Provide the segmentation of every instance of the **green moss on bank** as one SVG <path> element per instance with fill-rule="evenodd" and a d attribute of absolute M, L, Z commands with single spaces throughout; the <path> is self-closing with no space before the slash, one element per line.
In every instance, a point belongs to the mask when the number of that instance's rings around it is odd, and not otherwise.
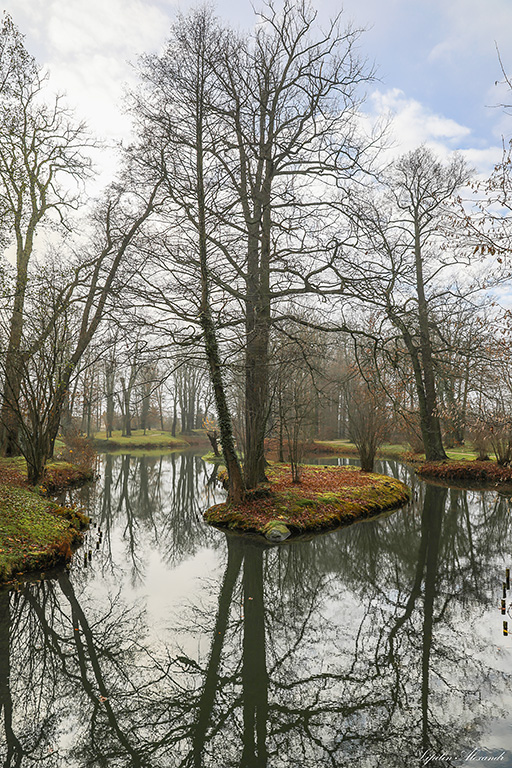
<path fill-rule="evenodd" d="M 62 507 L 27 488 L 12 485 L 2 484 L 0 488 L 0 582 L 8 582 L 17 576 L 35 570 L 45 570 L 68 560 L 72 554 L 72 550 L 81 540 L 81 532 L 89 523 L 89 519 L 75 510 Z"/>
<path fill-rule="evenodd" d="M 22 457 L 10 458 L 0 458 L 0 583 L 9 582 L 20 575 L 33 571 L 42 571 L 67 561 L 71 557 L 72 551 L 81 541 L 81 532 L 89 523 L 89 519 L 75 509 L 60 506 L 47 497 L 65 488 L 76 486 L 94 478 L 94 473 L 64 461 L 52 461 L 47 465 L 44 478 L 36 489 L 28 487 L 26 463 Z"/>
<path fill-rule="evenodd" d="M 205 520 L 213 525 L 239 531 L 257 533 L 265 535 L 272 540 L 282 540 L 286 535 L 274 538 L 270 535 L 273 527 L 284 525 L 292 536 L 310 532 L 321 532 L 352 523 L 402 506 L 410 500 L 410 491 L 404 484 L 390 477 L 362 472 L 353 467 L 319 467 L 307 466 L 302 468 L 301 483 L 295 486 L 291 481 L 289 465 L 274 464 L 268 470 L 269 483 L 262 486 L 259 493 L 251 492 L 243 503 L 235 505 L 226 503 L 213 506 L 204 513 Z"/>
<path fill-rule="evenodd" d="M 95 479 L 95 471 L 82 468 L 65 461 L 51 461 L 46 466 L 44 476 L 37 490 L 43 494 L 56 494 L 67 488 L 77 487 Z M 0 486 L 3 484 L 28 487 L 26 463 L 24 457 L 0 458 Z"/>
<path fill-rule="evenodd" d="M 75 465 L 65 461 L 50 462 L 46 465 L 44 478 L 41 485 L 48 494 L 57 494 L 65 489 L 81 486 L 86 482 L 94 480 L 96 476 L 94 470 L 85 470 Z"/>
<path fill-rule="evenodd" d="M 225 464 L 223 453 L 219 456 L 215 456 L 214 451 L 209 451 L 209 452 L 201 456 L 201 458 L 204 462 L 216 464 Z"/>
<path fill-rule="evenodd" d="M 359 455 L 356 446 L 348 440 L 315 440 L 314 443 L 315 450 L 320 453 L 331 453 L 335 455 L 341 455 L 357 457 Z M 382 444 L 377 452 L 377 457 L 390 458 L 403 458 L 404 454 L 410 450 L 409 447 L 399 444 Z"/>

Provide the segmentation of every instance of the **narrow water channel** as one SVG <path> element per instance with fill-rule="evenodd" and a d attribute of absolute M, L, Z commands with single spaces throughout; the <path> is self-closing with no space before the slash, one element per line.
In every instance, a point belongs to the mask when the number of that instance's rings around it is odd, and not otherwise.
<path fill-rule="evenodd" d="M 346 768 L 412 768 L 416 766 L 512 765 L 512 636 L 503 636 L 503 619 L 512 627 L 512 594 L 507 592 L 505 617 L 499 613 L 505 569 L 512 566 L 512 508 L 510 498 L 494 491 L 466 491 L 419 482 L 397 463 L 385 462 L 377 469 L 400 477 L 414 487 L 414 502 L 396 513 L 308 540 L 273 546 L 211 529 L 202 522 L 201 511 L 224 497 L 215 481 L 213 468 L 191 452 L 154 456 L 102 456 L 100 481 L 78 494 L 96 523 L 69 570 L 0 594 L 0 752 L 3 768 L 133 768 Z"/>

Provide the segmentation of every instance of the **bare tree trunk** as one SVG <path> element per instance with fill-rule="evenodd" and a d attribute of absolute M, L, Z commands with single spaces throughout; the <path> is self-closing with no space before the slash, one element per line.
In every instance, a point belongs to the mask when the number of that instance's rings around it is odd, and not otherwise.
<path fill-rule="evenodd" d="M 125 377 L 120 378 L 121 383 L 123 395 L 124 409 L 124 419 L 123 421 L 124 425 L 123 432 L 125 436 L 129 437 L 132 435 L 131 428 L 131 420 L 132 418 L 130 406 L 131 394 L 131 389 L 126 384 Z"/>
<path fill-rule="evenodd" d="M 241 501 L 245 494 L 245 485 L 235 448 L 231 416 L 227 401 L 222 374 L 222 369 L 215 327 L 211 314 L 210 301 L 210 279 L 208 265 L 205 194 L 204 177 L 203 118 L 203 110 L 205 106 L 205 72 L 206 62 L 204 58 L 205 50 L 201 46 L 196 88 L 196 171 L 198 214 L 198 241 L 201 281 L 200 319 L 209 371 L 215 398 L 221 442 L 229 479 L 228 500 L 236 503 Z M 204 26 L 201 33 L 206 34 Z"/>
<path fill-rule="evenodd" d="M 110 360 L 105 370 L 106 398 L 106 438 L 112 438 L 114 416 L 114 400 L 115 378 L 115 369 L 113 360 Z"/>
<path fill-rule="evenodd" d="M 279 426 L 279 462 L 284 464 L 284 426 L 283 421 L 284 417 L 282 400 L 281 381 L 279 381 L 278 402 Z"/>
<path fill-rule="evenodd" d="M 33 233 L 33 228 L 27 237 L 28 242 L 23 245 L 21 233 L 17 230 L 17 276 L 15 290 L 14 303 L 10 326 L 9 342 L 6 355 L 2 404 L 0 416 L 0 452 L 5 456 L 19 455 L 19 420 L 18 403 L 20 395 L 22 370 L 23 366 L 20 357 L 20 347 L 23 329 L 23 318 L 28 272 L 29 257 L 32 249 Z"/>
<path fill-rule="evenodd" d="M 423 414 L 420 409 L 421 426 L 427 461 L 444 461 L 447 457 L 443 446 L 436 391 L 431 341 L 430 336 L 428 313 L 428 306 L 425 295 L 419 227 L 417 219 L 415 225 L 415 259 L 420 337 L 422 367 L 423 371 L 422 386 L 424 392 L 423 405 Z"/>
<path fill-rule="evenodd" d="M 177 415 L 177 396 L 176 391 L 174 395 L 173 406 L 173 418 L 172 423 L 171 434 L 174 438 L 176 436 L 177 420 L 178 416 Z"/>

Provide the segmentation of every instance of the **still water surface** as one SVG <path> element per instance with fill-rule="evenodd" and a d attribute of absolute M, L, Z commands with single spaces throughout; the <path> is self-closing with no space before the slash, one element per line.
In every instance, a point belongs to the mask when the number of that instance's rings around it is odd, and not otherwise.
<path fill-rule="evenodd" d="M 0 591 L 0 754 L 4 768 L 142 767 L 147 768 L 340 768 L 355 765 L 365 768 L 409 768 L 422 765 L 512 765 L 512 636 L 504 637 L 500 609 L 505 568 L 512 566 L 512 523 L 510 498 L 495 492 L 460 491 L 418 482 L 396 463 L 386 461 L 377 469 L 397 476 L 414 486 L 415 502 L 392 515 L 304 541 L 272 547 L 206 527 L 200 514 L 208 505 L 223 500 L 223 491 L 213 483 L 212 468 L 191 452 L 158 456 L 103 456 L 100 482 L 79 494 L 96 523 L 70 569 L 50 579 L 24 585 L 18 591 Z"/>

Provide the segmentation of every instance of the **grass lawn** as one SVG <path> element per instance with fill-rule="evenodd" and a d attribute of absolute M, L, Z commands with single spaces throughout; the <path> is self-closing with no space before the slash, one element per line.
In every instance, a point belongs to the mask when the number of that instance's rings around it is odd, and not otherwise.
<path fill-rule="evenodd" d="M 145 436 L 143 430 L 132 430 L 132 434 L 130 437 L 122 436 L 121 430 L 114 430 L 111 437 L 107 439 L 105 431 L 95 433 L 94 438 L 95 446 L 108 447 L 153 448 L 185 447 L 189 444 L 184 437 L 173 437 L 170 431 L 151 430 L 147 430 Z"/>
<path fill-rule="evenodd" d="M 344 453 L 351 455 L 357 455 L 357 450 L 355 445 L 347 440 L 338 440 L 326 441 L 316 440 L 315 445 L 325 448 L 331 452 Z M 378 449 L 377 456 L 385 458 L 401 458 L 406 454 L 410 455 L 410 447 L 402 444 L 392 444 L 384 443 Z M 462 446 L 451 449 L 444 449 L 450 459 L 459 460 L 475 460 L 478 454 L 468 446 Z M 425 455 L 421 453 L 414 454 L 418 461 L 425 461 Z"/>
<path fill-rule="evenodd" d="M 384 458 L 395 458 L 414 463 L 416 473 L 424 478 L 440 481 L 444 483 L 463 483 L 463 487 L 472 487 L 487 488 L 491 483 L 494 487 L 504 485 L 508 486 L 512 484 L 512 466 L 499 466 L 494 456 L 486 461 L 478 460 L 477 453 L 468 445 L 446 450 L 448 461 L 434 462 L 426 462 L 424 454 L 411 454 L 407 447 L 400 445 L 385 444 L 380 447 L 378 455 Z M 354 445 L 348 441 L 338 440 L 336 441 L 315 441 L 315 445 L 335 454 L 344 455 L 357 455 L 357 451 Z"/>
<path fill-rule="evenodd" d="M 290 535 L 328 530 L 364 519 L 398 507 L 408 502 L 410 498 L 409 488 L 393 478 L 372 473 L 363 473 L 354 467 L 322 467 L 307 465 L 301 467 L 301 482 L 297 484 L 292 483 L 290 466 L 285 464 L 272 464 L 266 469 L 269 482 L 248 493 L 245 502 L 236 505 L 226 503 L 213 506 L 204 513 L 205 520 L 214 525 L 234 530 L 262 534 L 272 541 L 281 541 Z"/>

